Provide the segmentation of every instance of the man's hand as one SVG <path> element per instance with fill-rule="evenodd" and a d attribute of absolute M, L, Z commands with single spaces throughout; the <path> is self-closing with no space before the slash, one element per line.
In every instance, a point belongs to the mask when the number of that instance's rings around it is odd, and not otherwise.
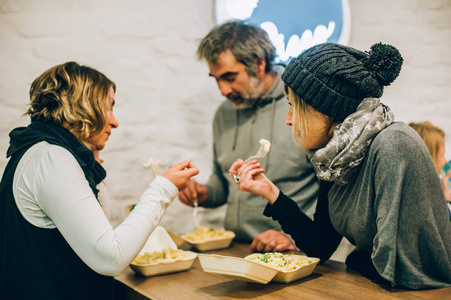
<path fill-rule="evenodd" d="M 256 236 L 252 243 L 250 247 L 250 252 L 274 252 L 295 251 L 296 247 L 292 242 L 284 233 L 274 230 L 268 230 Z"/>
<path fill-rule="evenodd" d="M 188 182 L 188 186 L 184 189 L 180 191 L 179 196 L 180 201 L 185 204 L 189 206 L 194 206 L 194 202 L 197 201 L 199 205 L 200 204 L 206 201 L 208 197 L 208 192 L 207 188 L 203 185 L 192 179 Z"/>

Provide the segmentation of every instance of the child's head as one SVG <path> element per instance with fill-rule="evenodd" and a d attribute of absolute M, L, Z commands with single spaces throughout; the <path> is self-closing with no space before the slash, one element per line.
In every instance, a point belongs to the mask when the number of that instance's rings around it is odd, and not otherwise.
<path fill-rule="evenodd" d="M 440 128 L 427 121 L 417 123 L 413 122 L 409 123 L 409 126 L 416 130 L 426 145 L 433 159 L 437 169 L 439 173 L 440 171 L 446 163 L 445 152 L 445 132 Z"/>

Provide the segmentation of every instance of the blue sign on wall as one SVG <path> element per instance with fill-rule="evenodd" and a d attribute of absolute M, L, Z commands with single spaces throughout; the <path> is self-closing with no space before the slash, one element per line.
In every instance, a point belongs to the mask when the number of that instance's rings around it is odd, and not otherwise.
<path fill-rule="evenodd" d="M 351 22 L 349 5 L 348 0 L 216 0 L 216 19 L 219 24 L 231 19 L 237 19 L 244 20 L 257 25 L 266 30 L 276 48 L 277 56 L 276 60 L 280 62 L 287 61 L 293 57 L 297 57 L 302 51 L 314 45 L 326 42 L 334 42 L 347 45 L 349 41 Z"/>

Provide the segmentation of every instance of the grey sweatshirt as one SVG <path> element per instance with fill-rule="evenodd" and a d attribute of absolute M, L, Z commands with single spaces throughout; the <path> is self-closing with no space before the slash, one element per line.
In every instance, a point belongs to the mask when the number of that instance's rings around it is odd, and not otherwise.
<path fill-rule="evenodd" d="M 314 168 L 303 149 L 294 144 L 291 134 L 291 128 L 285 124 L 285 119 L 288 108 L 288 103 L 283 93 L 283 83 L 280 76 L 283 71 L 282 66 L 276 66 L 277 78 L 270 90 L 259 100 L 253 109 L 237 110 L 230 101 L 224 101 L 220 106 L 215 114 L 213 126 L 213 172 L 206 185 L 209 195 L 208 200 L 204 203 L 203 207 L 217 207 L 228 203 L 224 226 L 228 230 L 234 231 L 238 240 L 251 242 L 255 236 L 269 229 L 282 230 L 277 222 L 263 216 L 263 211 L 267 203 L 263 197 L 248 193 L 238 191 L 235 183 L 229 174 L 228 169 L 238 158 L 245 159 L 255 154 L 260 147 L 259 139 L 268 139 L 271 143 L 271 150 L 264 158 L 259 160 L 265 170 L 266 175 L 291 198 L 295 200 L 302 211 L 312 218 L 315 207 L 319 185 Z"/>
<path fill-rule="evenodd" d="M 329 192 L 329 212 L 333 226 L 356 246 L 356 251 L 369 251 L 374 266 L 381 276 L 395 285 L 402 285 L 414 289 L 444 287 L 451 285 L 451 224 L 448 217 L 446 203 L 436 169 L 426 147 L 416 132 L 403 123 L 395 123 L 382 131 L 374 140 L 359 172 L 349 184 L 341 187 L 335 184 Z"/>

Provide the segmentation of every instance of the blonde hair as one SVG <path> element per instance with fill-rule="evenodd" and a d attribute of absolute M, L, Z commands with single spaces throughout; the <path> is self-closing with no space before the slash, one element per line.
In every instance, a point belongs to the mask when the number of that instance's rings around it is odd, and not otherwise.
<path fill-rule="evenodd" d="M 308 121 L 306 117 L 309 111 L 309 107 L 307 103 L 300 98 L 289 86 L 285 84 L 284 87 L 284 93 L 287 98 L 291 100 L 292 110 L 293 111 L 292 118 L 293 123 L 292 126 L 292 136 L 295 143 L 299 146 L 301 145 L 301 140 L 309 130 L 309 126 Z"/>
<path fill-rule="evenodd" d="M 411 127 L 418 133 L 426 145 L 432 157 L 438 171 L 440 171 L 440 158 L 438 152 L 441 146 L 443 146 L 445 142 L 445 132 L 440 128 L 434 125 L 429 121 L 422 122 L 417 122 L 419 123 L 412 122 L 408 124 Z"/>
<path fill-rule="evenodd" d="M 295 143 L 299 146 L 301 146 L 301 140 L 307 136 L 310 130 L 308 115 L 311 111 L 315 109 L 309 105 L 292 90 L 289 86 L 285 84 L 284 87 L 284 92 L 286 96 L 290 100 L 292 107 L 292 136 Z M 329 117 L 328 119 L 328 123 L 324 129 L 327 133 L 333 127 L 336 122 L 334 119 Z"/>
<path fill-rule="evenodd" d="M 74 62 L 68 62 L 63 64 L 55 66 L 49 69 L 33 81 L 29 92 L 30 98 L 30 107 L 26 113 L 30 116 L 32 120 L 55 124 L 63 126 L 70 130 L 83 145 L 90 148 L 89 138 L 99 133 L 105 126 L 110 108 L 110 89 L 116 90 L 116 85 L 103 74 L 96 70 L 86 66 L 82 66 Z"/>

